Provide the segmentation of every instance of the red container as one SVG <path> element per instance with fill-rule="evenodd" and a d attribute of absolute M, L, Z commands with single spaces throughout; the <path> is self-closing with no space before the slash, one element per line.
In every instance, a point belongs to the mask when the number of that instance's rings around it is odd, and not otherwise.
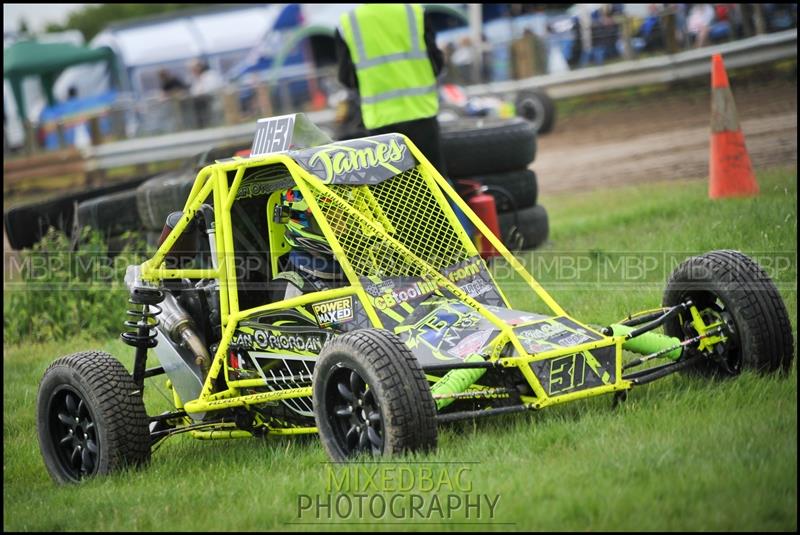
<path fill-rule="evenodd" d="M 486 192 L 484 186 L 477 181 L 469 180 L 459 180 L 458 183 L 460 193 L 465 199 L 470 207 L 496 237 L 501 238 L 500 229 L 494 197 Z M 500 254 L 495 248 L 483 235 L 476 231 L 474 239 L 476 247 L 483 258 L 486 259 L 496 256 L 500 256 Z"/>

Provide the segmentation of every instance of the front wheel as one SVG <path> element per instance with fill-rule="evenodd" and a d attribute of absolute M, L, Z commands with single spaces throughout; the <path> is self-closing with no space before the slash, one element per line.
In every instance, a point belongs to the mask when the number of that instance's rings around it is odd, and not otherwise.
<path fill-rule="evenodd" d="M 735 375 L 746 369 L 766 373 L 778 370 L 788 372 L 793 358 L 793 339 L 787 309 L 774 283 L 763 269 L 749 257 L 737 251 L 720 250 L 689 258 L 676 268 L 667 284 L 663 299 L 663 306 L 671 307 L 691 299 L 706 324 L 723 322 L 726 327 L 726 340 L 717 347 L 717 358 L 700 361 L 694 370 L 703 372 Z M 690 314 L 681 314 L 664 325 L 668 335 L 684 339 L 697 335 Z"/>
<path fill-rule="evenodd" d="M 355 331 L 339 336 L 325 346 L 314 368 L 313 387 L 314 414 L 322 443 L 330 458 L 339 463 L 359 455 L 388 456 L 417 451 L 428 451 L 436 448 L 437 434 L 435 404 L 426 378 L 414 355 L 396 336 L 386 330 L 367 329 Z"/>
<path fill-rule="evenodd" d="M 74 483 L 87 478 L 111 473 L 129 465 L 140 465 L 149 461 L 151 452 L 149 438 L 148 419 L 142 399 L 142 393 L 136 386 L 131 376 L 120 362 L 106 352 L 88 351 L 59 358 L 48 367 L 40 383 L 37 400 L 37 427 L 40 447 L 46 468 L 53 479 L 59 483 Z"/>

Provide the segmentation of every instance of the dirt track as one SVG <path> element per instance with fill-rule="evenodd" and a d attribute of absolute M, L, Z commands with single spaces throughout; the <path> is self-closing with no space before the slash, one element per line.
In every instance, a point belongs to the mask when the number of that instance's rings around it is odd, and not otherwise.
<path fill-rule="evenodd" d="M 541 192 L 548 193 L 582 190 L 611 185 L 690 178 L 706 179 L 708 175 L 710 129 L 710 91 L 690 90 L 643 97 L 632 102 L 615 104 L 612 109 L 602 109 L 589 103 L 585 112 L 573 113 L 567 118 L 558 118 L 553 133 L 540 137 L 536 160 L 531 166 L 537 173 Z M 756 170 L 777 165 L 797 165 L 797 82 L 779 80 L 765 83 L 749 82 L 738 89 L 732 81 L 733 93 L 749 154 Z"/>

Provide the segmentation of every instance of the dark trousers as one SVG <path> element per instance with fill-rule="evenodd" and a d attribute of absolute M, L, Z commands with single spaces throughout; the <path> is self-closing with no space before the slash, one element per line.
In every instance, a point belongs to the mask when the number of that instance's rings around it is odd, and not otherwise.
<path fill-rule="evenodd" d="M 396 132 L 406 135 L 438 171 L 443 177 L 447 178 L 446 165 L 441 146 L 439 122 L 437 116 L 388 125 L 369 131 L 369 135 L 376 135 Z"/>

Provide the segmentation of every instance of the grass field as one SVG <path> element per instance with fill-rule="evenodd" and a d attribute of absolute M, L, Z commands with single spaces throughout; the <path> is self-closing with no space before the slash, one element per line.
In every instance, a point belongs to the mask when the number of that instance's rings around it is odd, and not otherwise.
<path fill-rule="evenodd" d="M 797 530 L 797 369 L 794 363 L 787 379 L 746 373 L 734 380 L 712 381 L 677 375 L 631 391 L 628 401 L 614 411 L 608 396 L 553 407 L 539 412 L 441 428 L 437 453 L 383 465 L 361 464 L 351 467 L 369 472 L 380 469 L 385 489 L 390 474 L 413 473 L 418 476 L 412 492 L 427 505 L 411 518 L 411 506 L 399 517 L 367 513 L 361 521 L 355 513 L 326 516 L 326 509 L 299 511 L 304 496 L 324 501 L 344 469 L 330 465 L 316 438 L 199 442 L 183 435 L 167 441 L 154 455 L 150 467 L 65 488 L 55 486 L 46 474 L 37 445 L 34 416 L 37 384 L 49 362 L 60 354 L 96 347 L 115 353 L 131 369 L 131 350 L 118 341 L 74 339 L 62 344 L 32 339 L 28 345 L 4 346 L 4 529 L 29 531 L 84 530 L 122 531 L 323 530 L 338 529 L 376 531 L 404 528 L 425 530 L 648 531 L 666 530 L 739 531 Z M 636 310 L 658 306 L 669 270 L 684 257 L 712 249 L 735 248 L 757 256 L 775 279 L 789 309 L 795 341 L 797 337 L 796 235 L 797 231 L 797 177 L 795 168 L 760 172 L 761 195 L 757 198 L 708 201 L 704 181 L 676 182 L 566 196 L 544 196 L 541 200 L 551 215 L 551 242 L 539 252 L 523 256 L 553 296 L 573 315 L 587 322 L 608 323 Z M 435 496 L 442 500 L 492 501 L 495 507 L 438 513 L 430 508 Z M 359 493 L 391 499 L 394 494 L 351 479 L 347 487 L 351 501 Z M 166 406 L 158 391 L 150 387 L 146 395 L 154 413 Z M 428 491 L 421 469 L 438 474 L 435 492 Z M 521 296 L 517 307 L 533 303 Z"/>

